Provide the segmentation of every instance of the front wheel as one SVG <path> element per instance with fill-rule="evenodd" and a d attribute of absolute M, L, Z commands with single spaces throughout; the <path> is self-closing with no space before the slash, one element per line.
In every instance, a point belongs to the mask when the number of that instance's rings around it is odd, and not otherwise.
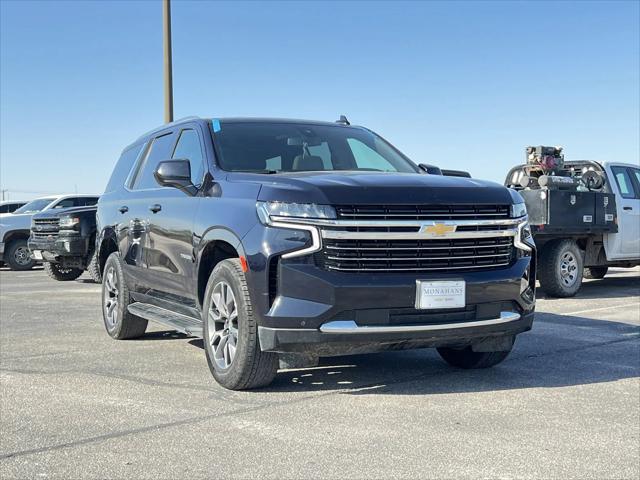
<path fill-rule="evenodd" d="M 573 296 L 577 293 L 581 286 L 583 274 L 583 254 L 575 241 L 568 239 L 555 240 L 546 244 L 543 248 L 540 256 L 538 268 L 538 276 L 542 290 L 549 296 L 564 298 Z"/>
<path fill-rule="evenodd" d="M 83 270 L 78 268 L 70 268 L 62 267 L 60 264 L 48 262 L 44 262 L 43 266 L 45 271 L 49 277 L 55 280 L 60 281 L 71 281 L 76 279 L 82 275 Z"/>
<path fill-rule="evenodd" d="M 220 385 L 231 390 L 241 390 L 262 387 L 271 383 L 277 373 L 278 365 L 278 354 L 261 351 L 258 336 L 258 329 L 244 273 L 238 259 L 227 259 L 220 262 L 213 270 L 207 284 L 203 308 L 204 338 L 206 357 L 211 373 Z"/>
<path fill-rule="evenodd" d="M 473 369 L 488 368 L 496 365 L 504 361 L 509 354 L 511 350 L 505 351 L 483 352 L 474 352 L 470 346 L 460 349 L 444 347 L 437 348 L 438 354 L 450 365 L 458 368 L 469 369 Z"/>
<path fill-rule="evenodd" d="M 20 271 L 31 270 L 36 263 L 35 260 L 31 258 L 30 252 L 28 248 L 26 239 L 20 239 L 12 241 L 7 247 L 5 251 L 4 260 L 11 270 Z"/>

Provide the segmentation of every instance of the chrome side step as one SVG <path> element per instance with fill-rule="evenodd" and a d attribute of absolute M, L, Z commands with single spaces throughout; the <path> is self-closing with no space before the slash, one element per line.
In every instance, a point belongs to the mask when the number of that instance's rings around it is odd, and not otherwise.
<path fill-rule="evenodd" d="M 128 305 L 128 311 L 133 314 L 146 319 L 166 326 L 186 334 L 202 338 L 203 334 L 203 323 L 199 319 L 173 312 L 169 310 L 146 303 L 136 302 Z"/>
<path fill-rule="evenodd" d="M 359 326 L 353 320 L 345 321 L 334 321 L 328 322 L 320 326 L 320 331 L 324 333 L 359 334 L 382 333 L 403 333 L 420 332 L 453 329 L 460 329 L 474 327 L 488 326 L 506 323 L 518 320 L 522 317 L 518 313 L 510 312 L 501 312 L 500 317 L 492 319 L 466 322 L 426 325 L 392 326 Z"/>

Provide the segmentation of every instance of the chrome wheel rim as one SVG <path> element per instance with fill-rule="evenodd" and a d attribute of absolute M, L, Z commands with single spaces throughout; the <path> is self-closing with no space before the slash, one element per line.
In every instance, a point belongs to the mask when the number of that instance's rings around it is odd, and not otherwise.
<path fill-rule="evenodd" d="M 211 304 L 208 313 L 208 340 L 213 353 L 213 360 L 218 368 L 222 370 L 229 368 L 234 360 L 237 348 L 238 336 L 238 316 L 237 305 L 235 297 L 231 287 L 228 283 L 222 281 L 214 286 L 212 293 Z"/>
<path fill-rule="evenodd" d="M 560 268 L 561 280 L 564 285 L 568 287 L 573 286 L 576 282 L 578 278 L 577 272 L 578 268 L 577 260 L 574 255 L 570 252 L 566 252 L 561 256 Z"/>
<path fill-rule="evenodd" d="M 110 329 L 114 327 L 118 320 L 118 310 L 119 290 L 118 277 L 115 271 L 115 267 L 110 266 L 105 273 L 103 285 L 104 295 L 104 306 L 105 316 L 107 324 Z"/>
<path fill-rule="evenodd" d="M 14 252 L 14 258 L 16 262 L 21 266 L 28 265 L 31 261 L 30 252 L 26 246 L 19 246 Z"/>

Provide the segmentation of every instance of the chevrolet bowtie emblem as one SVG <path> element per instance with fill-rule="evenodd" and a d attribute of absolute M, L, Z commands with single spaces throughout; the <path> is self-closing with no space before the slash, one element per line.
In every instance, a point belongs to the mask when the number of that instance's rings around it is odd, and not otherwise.
<path fill-rule="evenodd" d="M 423 227 L 423 232 L 426 233 L 439 236 L 454 232 L 456 229 L 456 225 L 449 225 L 440 223 L 436 223 L 436 224 Z"/>

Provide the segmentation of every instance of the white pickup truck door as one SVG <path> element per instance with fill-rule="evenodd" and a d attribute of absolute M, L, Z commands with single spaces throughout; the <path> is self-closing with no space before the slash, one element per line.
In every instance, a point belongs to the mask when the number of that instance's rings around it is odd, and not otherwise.
<path fill-rule="evenodd" d="M 609 164 L 608 174 L 612 190 L 616 190 L 616 199 L 618 223 L 618 234 L 609 234 L 605 240 L 607 257 L 611 260 L 634 259 L 640 258 L 640 168 L 622 164 Z"/>

